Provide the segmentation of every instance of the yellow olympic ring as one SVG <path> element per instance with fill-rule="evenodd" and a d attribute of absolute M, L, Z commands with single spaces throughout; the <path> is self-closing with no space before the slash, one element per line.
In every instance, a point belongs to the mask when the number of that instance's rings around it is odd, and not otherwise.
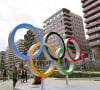
<path fill-rule="evenodd" d="M 56 67 L 56 61 L 54 61 L 54 63 L 53 67 L 50 71 L 50 72 L 41 73 L 38 71 L 37 70 L 34 65 L 33 62 L 33 54 L 36 48 L 42 44 L 40 42 L 38 43 L 31 49 L 30 54 L 30 64 L 33 70 L 37 75 L 45 78 L 46 77 L 47 77 L 53 73 Z M 47 43 L 43 43 L 43 45 L 48 47 L 48 49 L 49 47 L 52 52 L 55 58 L 56 56 L 54 49 L 48 44 Z"/>

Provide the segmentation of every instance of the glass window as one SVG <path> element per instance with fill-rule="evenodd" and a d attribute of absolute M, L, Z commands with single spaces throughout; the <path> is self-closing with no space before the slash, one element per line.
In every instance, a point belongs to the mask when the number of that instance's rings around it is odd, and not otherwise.
<path fill-rule="evenodd" d="M 58 13 L 57 17 L 61 16 L 59 15 Z"/>
<path fill-rule="evenodd" d="M 61 15 L 63 15 L 63 12 L 61 12 Z"/>
<path fill-rule="evenodd" d="M 64 32 L 63 36 L 66 36 Z"/>
<path fill-rule="evenodd" d="M 52 22 L 52 19 L 50 19 L 50 22 Z"/>
<path fill-rule="evenodd" d="M 55 15 L 53 19 L 55 20 Z"/>
<path fill-rule="evenodd" d="M 97 42 L 100 42 L 100 39 L 97 39 Z"/>
<path fill-rule="evenodd" d="M 96 36 L 100 34 L 98 33 L 96 33 Z"/>
<path fill-rule="evenodd" d="M 46 23 L 43 24 L 46 26 Z"/>

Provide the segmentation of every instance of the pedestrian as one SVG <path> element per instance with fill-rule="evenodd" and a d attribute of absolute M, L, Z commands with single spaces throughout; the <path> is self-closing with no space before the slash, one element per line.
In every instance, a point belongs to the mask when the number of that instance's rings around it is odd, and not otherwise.
<path fill-rule="evenodd" d="M 83 71 L 83 64 L 81 64 L 80 69 L 81 67 L 81 71 Z"/>
<path fill-rule="evenodd" d="M 21 81 L 22 84 L 22 69 L 19 73 Z"/>
<path fill-rule="evenodd" d="M 84 71 L 86 71 L 86 64 L 84 62 L 83 67 Z"/>
<path fill-rule="evenodd" d="M 21 71 L 22 75 L 21 73 L 21 83 L 26 83 L 24 82 L 25 76 L 25 72 L 23 68 Z"/>
<path fill-rule="evenodd" d="M 27 84 L 27 69 L 24 69 L 25 75 L 25 79 Z"/>
<path fill-rule="evenodd" d="M 3 82 L 6 81 L 7 74 L 7 70 L 4 68 L 3 73 Z"/>
<path fill-rule="evenodd" d="M 21 84 L 23 81 L 22 70 L 22 68 L 20 72 L 21 80 Z"/>
<path fill-rule="evenodd" d="M 16 85 L 18 78 L 18 72 L 16 66 L 13 71 L 13 90 L 15 90 Z"/>

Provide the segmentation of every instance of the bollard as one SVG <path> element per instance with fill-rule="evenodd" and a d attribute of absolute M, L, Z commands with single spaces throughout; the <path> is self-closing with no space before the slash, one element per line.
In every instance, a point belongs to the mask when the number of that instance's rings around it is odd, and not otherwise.
<path fill-rule="evenodd" d="M 68 87 L 68 75 L 66 75 L 66 84 Z"/>
<path fill-rule="evenodd" d="M 9 74 L 8 76 L 8 81 L 9 79 Z"/>
<path fill-rule="evenodd" d="M 41 90 L 45 90 L 45 78 L 42 78 L 41 89 Z"/>

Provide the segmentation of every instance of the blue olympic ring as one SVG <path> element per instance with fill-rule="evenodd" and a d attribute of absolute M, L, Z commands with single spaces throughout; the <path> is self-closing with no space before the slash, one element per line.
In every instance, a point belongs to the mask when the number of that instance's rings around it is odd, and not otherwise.
<path fill-rule="evenodd" d="M 41 43 L 41 45 L 39 50 L 34 56 L 33 54 L 33 59 L 37 58 L 41 53 L 43 48 L 43 40 L 41 35 L 38 29 L 30 24 L 24 23 L 22 24 L 20 24 L 14 28 L 12 32 L 10 33 L 9 38 L 9 42 L 10 40 L 9 46 L 10 44 L 13 51 L 14 49 L 14 51 L 18 57 L 19 57 L 25 60 L 29 60 L 30 58 L 30 57 L 23 54 L 19 52 L 17 48 L 16 47 L 16 46 L 14 42 L 14 37 L 17 30 L 21 28 L 29 28 L 34 31 L 35 29 L 35 31 L 38 35 L 40 39 Z"/>

